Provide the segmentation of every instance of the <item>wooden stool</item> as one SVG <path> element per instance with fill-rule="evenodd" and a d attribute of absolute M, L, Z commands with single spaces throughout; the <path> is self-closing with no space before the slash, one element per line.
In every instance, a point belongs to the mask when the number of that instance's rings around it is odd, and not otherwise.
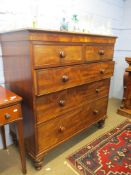
<path fill-rule="evenodd" d="M 23 122 L 21 110 L 21 104 L 22 98 L 10 91 L 6 89 L 1 86 L 0 87 L 0 129 L 2 137 L 3 145 L 5 149 L 7 148 L 6 144 L 6 140 L 5 133 L 4 125 L 12 123 L 16 123 L 17 128 L 18 132 L 18 138 L 19 148 L 21 160 L 22 167 L 22 171 L 25 175 L 26 171 L 26 167 L 25 152 L 24 147 L 23 130 Z"/>

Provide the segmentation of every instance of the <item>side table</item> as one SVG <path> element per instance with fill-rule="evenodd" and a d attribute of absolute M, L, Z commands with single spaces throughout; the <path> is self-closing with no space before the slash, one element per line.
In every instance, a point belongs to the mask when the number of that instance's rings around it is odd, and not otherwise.
<path fill-rule="evenodd" d="M 23 129 L 23 122 L 21 110 L 21 104 L 22 98 L 14 93 L 6 89 L 1 86 L 0 87 L 0 128 L 3 144 L 3 145 L 5 149 L 7 148 L 6 144 L 6 140 L 5 133 L 4 125 L 12 123 L 15 123 L 17 127 L 18 135 L 19 150 L 20 154 L 21 161 L 22 167 L 22 171 L 25 175 L 26 173 L 26 166 L 25 153 L 24 146 Z"/>

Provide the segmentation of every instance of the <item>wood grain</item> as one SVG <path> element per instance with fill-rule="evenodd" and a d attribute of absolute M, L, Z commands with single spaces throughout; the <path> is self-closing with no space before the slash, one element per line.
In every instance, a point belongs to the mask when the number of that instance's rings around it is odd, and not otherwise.
<path fill-rule="evenodd" d="M 126 68 L 124 76 L 124 80 L 123 85 L 124 83 L 124 89 L 123 87 L 124 91 L 123 96 L 122 103 L 120 107 L 120 109 L 118 109 L 118 113 L 126 117 L 131 118 L 131 57 L 127 57 L 126 60 L 126 62 L 130 65 L 128 66 L 130 67 Z"/>
<path fill-rule="evenodd" d="M 104 80 L 87 84 L 73 88 L 67 89 L 66 90 L 51 94 L 42 96 L 41 97 L 37 97 L 36 102 L 37 124 L 38 123 L 44 122 L 62 114 L 69 111 L 69 110 L 77 108 L 85 103 L 89 103 L 90 102 L 98 99 L 104 97 L 108 96 L 109 91 L 109 87 L 110 81 L 111 80 L 108 79 Z"/>
<path fill-rule="evenodd" d="M 53 147 L 58 144 L 63 140 L 65 140 L 70 137 L 74 134 L 79 132 L 86 128 L 88 126 L 102 118 L 105 118 L 107 106 L 107 98 L 103 98 L 103 99 L 95 101 L 95 102 L 88 104 L 83 105 L 83 106 L 69 112 L 61 116 L 60 117 L 50 121 L 47 123 L 42 124 L 37 127 L 38 133 L 38 138 L 39 152 L 43 151 L 47 151 L 51 147 Z M 95 111 L 99 111 L 98 112 L 96 115 Z"/>
<path fill-rule="evenodd" d="M 113 50 L 116 39 L 116 37 L 112 36 L 95 35 L 83 33 L 78 33 L 29 29 L 22 29 L 24 30 L 6 32 L 1 35 L 5 82 L 8 87 L 19 95 L 23 97 L 22 109 L 24 121 L 24 137 L 27 154 L 33 159 L 37 170 L 40 170 L 42 166 L 42 161 L 44 156 L 47 151 L 85 129 L 91 125 L 104 120 L 106 115 L 107 102 L 108 102 L 107 98 L 109 90 L 109 79 L 113 74 L 114 62 L 112 62 Z M 15 128 L 11 124 L 11 132 L 13 136 L 17 135 Z M 91 110 L 95 110 L 93 114 Z"/>
<path fill-rule="evenodd" d="M 71 64 L 81 63 L 83 58 L 82 53 L 82 46 L 78 45 L 64 45 L 61 43 L 56 44 L 57 43 L 53 44 L 37 44 L 33 45 L 33 46 L 34 64 L 35 68 L 44 67 L 58 66 L 62 65 Z"/>
<path fill-rule="evenodd" d="M 91 83 L 91 82 L 100 80 L 108 78 L 112 76 L 113 75 L 114 67 L 114 62 L 106 62 L 102 63 L 86 64 L 76 66 L 60 68 L 53 69 L 43 69 L 36 71 L 36 95 L 48 94 L 52 92 L 54 92 L 65 89 L 73 87 L 87 83 Z M 63 79 L 65 76 L 69 79 L 65 81 L 63 81 Z M 103 73 L 100 71 L 104 71 Z"/>
<path fill-rule="evenodd" d="M 0 108 L 6 107 L 11 105 L 14 104 L 15 104 L 22 101 L 22 98 L 19 96 L 15 94 L 7 89 L 6 89 L 1 86 L 0 87 Z"/>
<path fill-rule="evenodd" d="M 8 107 L 0 109 L 0 125 L 5 125 L 3 124 L 9 123 L 15 121 L 20 118 L 20 105 L 18 104 L 16 105 L 15 105 Z M 10 117 L 9 119 L 7 118 L 6 117 L 7 114 L 11 116 Z"/>
<path fill-rule="evenodd" d="M 90 45 L 86 46 L 85 56 L 85 60 L 88 62 L 95 61 L 101 61 L 112 60 L 114 51 L 114 45 Z"/>
<path fill-rule="evenodd" d="M 18 127 L 17 128 L 19 139 L 18 138 L 19 148 L 20 156 L 22 167 L 22 171 L 25 175 L 26 173 L 26 166 L 25 153 L 24 144 L 23 127 L 23 121 L 21 109 L 21 104 L 22 98 L 13 92 L 9 91 L 10 90 L 3 88 L 5 87 L 0 86 L 0 129 L 2 136 L 2 140 L 4 148 L 5 149 L 7 149 L 6 140 L 5 130 L 4 125 L 13 123 L 14 124 Z"/>
<path fill-rule="evenodd" d="M 8 36 L 5 34 L 1 35 L 2 43 L 3 62 L 4 70 L 5 83 L 8 88 L 20 96 L 23 97 L 22 108 L 24 124 L 24 134 L 25 140 L 26 150 L 29 150 L 32 154 L 35 153 L 35 132 L 34 128 L 35 122 L 35 118 L 33 110 L 34 100 L 33 91 L 34 91 L 32 71 L 32 61 L 31 56 L 30 58 L 32 52 L 29 50 L 31 49 L 29 41 L 19 41 L 18 43 L 19 36 L 25 40 L 25 38 L 27 38 L 23 36 L 28 34 L 24 34 L 20 32 L 19 31 L 17 34 L 13 33 Z M 10 127 L 13 133 L 15 133 L 16 129 L 15 130 L 14 125 L 10 125 Z M 9 36 L 10 41 L 5 41 L 7 36 L 8 39 Z M 28 127 L 29 128 L 31 129 L 29 131 Z"/>

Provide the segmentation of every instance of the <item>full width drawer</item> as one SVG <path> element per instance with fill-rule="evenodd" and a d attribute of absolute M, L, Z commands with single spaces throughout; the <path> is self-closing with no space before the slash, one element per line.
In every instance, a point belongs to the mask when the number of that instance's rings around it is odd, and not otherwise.
<path fill-rule="evenodd" d="M 6 124 L 14 121 L 15 120 L 20 118 L 21 116 L 21 111 L 20 104 L 16 104 L 18 105 L 12 105 L 14 106 L 7 107 L 0 109 L 0 125 Z"/>
<path fill-rule="evenodd" d="M 82 60 L 82 46 L 78 45 L 60 45 L 56 44 L 54 45 L 37 44 L 33 45 L 34 65 L 36 68 L 43 67 L 49 67 L 62 65 L 74 63 L 80 63 Z"/>
<path fill-rule="evenodd" d="M 113 56 L 114 49 L 114 45 L 90 45 L 86 46 L 85 56 L 85 60 L 88 62 L 102 60 L 100 61 L 108 60 L 112 60 Z"/>
<path fill-rule="evenodd" d="M 92 82 L 108 78 L 112 76 L 113 75 L 114 67 L 114 62 L 112 61 L 108 62 L 88 64 L 85 64 L 65 67 L 57 68 L 53 68 L 47 69 L 37 70 L 35 76 L 35 94 L 38 95 L 46 94 L 58 91 L 76 86 Z"/>
<path fill-rule="evenodd" d="M 85 105 L 69 112 L 55 119 L 49 121 L 37 126 L 38 138 L 38 152 L 42 151 L 46 151 L 46 150 L 51 148 L 63 141 L 66 140 L 72 136 L 86 128 L 92 124 L 103 118 L 105 118 L 107 107 L 107 98 L 103 98 L 92 103 L 88 104 Z"/>
<path fill-rule="evenodd" d="M 66 112 L 75 108 L 77 108 L 85 103 L 88 103 L 94 100 L 104 97 L 108 96 L 110 80 L 109 79 L 105 79 L 100 81 L 88 84 L 83 85 L 68 89 L 58 92 L 46 95 L 41 96 L 36 98 L 36 109 L 37 119 L 37 123 L 40 123 L 49 120 Z"/>

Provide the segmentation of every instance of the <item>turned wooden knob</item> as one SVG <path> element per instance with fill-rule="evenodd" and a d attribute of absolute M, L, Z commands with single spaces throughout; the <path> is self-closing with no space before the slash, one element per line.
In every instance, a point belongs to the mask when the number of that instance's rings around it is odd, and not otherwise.
<path fill-rule="evenodd" d="M 70 79 L 69 78 L 67 75 L 63 75 L 62 77 L 62 81 L 65 82 L 66 82 Z"/>
<path fill-rule="evenodd" d="M 93 114 L 98 115 L 99 113 L 99 111 L 98 110 L 94 110 L 93 113 Z"/>
<path fill-rule="evenodd" d="M 10 119 L 11 117 L 11 115 L 7 113 L 5 115 L 5 119 Z"/>
<path fill-rule="evenodd" d="M 96 93 L 99 93 L 100 91 L 100 89 L 96 88 Z"/>
<path fill-rule="evenodd" d="M 100 72 L 102 74 L 106 73 L 105 72 L 105 69 L 101 69 Z"/>
<path fill-rule="evenodd" d="M 65 58 L 65 52 L 64 51 L 60 51 L 59 54 L 60 58 Z"/>
<path fill-rule="evenodd" d="M 65 106 L 65 100 L 61 100 L 60 99 L 59 104 L 61 107 Z"/>
<path fill-rule="evenodd" d="M 99 55 L 104 55 L 105 53 L 104 49 L 100 49 L 99 51 Z"/>
<path fill-rule="evenodd" d="M 60 132 L 64 132 L 65 131 L 65 127 L 64 126 L 60 126 L 59 129 Z"/>

